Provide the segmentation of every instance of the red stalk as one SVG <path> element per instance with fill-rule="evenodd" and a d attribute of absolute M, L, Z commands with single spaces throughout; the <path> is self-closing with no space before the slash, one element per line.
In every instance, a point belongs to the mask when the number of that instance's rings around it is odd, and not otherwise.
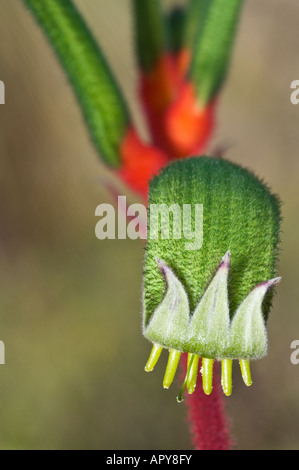
<path fill-rule="evenodd" d="M 230 436 L 229 428 L 224 408 L 223 398 L 223 394 L 220 383 L 220 375 L 218 369 L 218 364 L 215 360 L 213 375 L 213 389 L 211 395 L 207 396 L 202 389 L 202 382 L 201 373 L 198 374 L 197 385 L 194 393 L 191 395 L 186 394 L 185 399 L 188 409 L 188 419 L 190 423 L 191 434 L 194 446 L 196 450 L 230 450 L 233 443 Z M 185 364 L 184 369 L 186 370 L 187 361 L 185 356 L 184 361 Z M 199 361 L 199 371 L 201 366 Z"/>

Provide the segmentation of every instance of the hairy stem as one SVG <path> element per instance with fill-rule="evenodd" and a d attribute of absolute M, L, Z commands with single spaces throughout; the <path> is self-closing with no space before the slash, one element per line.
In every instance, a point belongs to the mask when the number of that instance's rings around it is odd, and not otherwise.
<path fill-rule="evenodd" d="M 188 417 L 190 424 L 190 428 L 194 446 L 196 450 L 231 450 L 233 443 L 229 431 L 229 427 L 225 413 L 223 399 L 223 394 L 221 388 L 218 367 L 219 364 L 215 363 L 213 375 L 213 389 L 211 395 L 207 395 L 203 392 L 201 374 L 198 374 L 197 384 L 196 389 L 193 394 L 187 395 L 185 399 L 188 410 Z M 184 357 L 185 365 L 188 359 Z M 201 368 L 201 362 L 198 367 Z"/>
<path fill-rule="evenodd" d="M 48 39 L 60 61 L 63 69 L 66 73 L 75 92 L 89 131 L 96 148 L 105 162 L 111 166 L 116 167 L 120 166 L 119 146 L 129 126 L 130 118 L 123 97 L 109 68 L 100 48 L 94 38 L 80 14 L 71 0 L 23 0 L 33 14 Z"/>

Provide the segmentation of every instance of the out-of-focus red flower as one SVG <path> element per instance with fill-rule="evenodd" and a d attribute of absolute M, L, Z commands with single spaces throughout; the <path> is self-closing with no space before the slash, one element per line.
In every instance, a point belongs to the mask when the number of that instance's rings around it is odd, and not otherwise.
<path fill-rule="evenodd" d="M 159 172 L 162 167 L 166 165 L 168 160 L 165 154 L 160 150 L 152 145 L 146 144 L 142 141 L 133 127 L 131 127 L 126 134 L 121 145 L 120 151 L 121 157 L 121 168 L 116 172 L 121 179 L 123 181 L 133 190 L 147 198 L 149 180 Z"/>
<path fill-rule="evenodd" d="M 160 148 L 171 158 L 181 158 L 204 151 L 206 145 L 213 132 L 214 124 L 214 107 L 215 100 L 203 108 L 198 101 L 193 84 L 186 78 L 190 60 L 190 52 L 186 49 L 176 54 L 164 54 L 150 72 L 141 72 L 140 87 L 140 95 L 143 103 L 154 144 Z"/>

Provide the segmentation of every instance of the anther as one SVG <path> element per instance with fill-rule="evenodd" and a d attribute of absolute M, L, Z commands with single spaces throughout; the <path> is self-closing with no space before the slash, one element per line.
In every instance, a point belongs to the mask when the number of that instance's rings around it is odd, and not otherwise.
<path fill-rule="evenodd" d="M 249 360 L 244 359 L 240 359 L 240 362 L 239 360 L 242 375 L 244 383 L 248 386 L 252 385 L 252 381 L 250 368 L 250 364 Z"/>
<path fill-rule="evenodd" d="M 207 395 L 210 395 L 212 391 L 213 371 L 213 364 L 214 360 L 212 359 L 206 358 L 202 358 L 202 366 L 201 370 L 202 374 L 202 381 L 204 393 Z"/>
<path fill-rule="evenodd" d="M 223 391 L 226 396 L 230 396 L 232 392 L 232 360 L 230 359 L 222 359 L 221 370 L 221 383 Z"/>
<path fill-rule="evenodd" d="M 195 390 L 197 381 L 198 367 L 199 359 L 199 355 L 188 353 L 188 367 L 190 364 L 190 369 L 188 373 L 187 380 L 187 384 L 186 382 L 188 394 L 192 394 Z"/>
<path fill-rule="evenodd" d="M 169 355 L 168 362 L 167 364 L 163 382 L 163 387 L 167 389 L 168 389 L 173 381 L 178 365 L 181 353 L 179 351 L 172 349 L 169 350 Z"/>
<path fill-rule="evenodd" d="M 161 354 L 163 347 L 160 346 L 156 344 L 154 344 L 151 351 L 150 355 L 145 367 L 145 371 L 148 372 L 152 371 L 154 368 Z"/>

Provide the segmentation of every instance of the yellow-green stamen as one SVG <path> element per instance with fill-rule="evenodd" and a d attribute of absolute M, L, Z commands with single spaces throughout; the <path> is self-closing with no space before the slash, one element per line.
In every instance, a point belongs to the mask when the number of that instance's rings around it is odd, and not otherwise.
<path fill-rule="evenodd" d="M 206 358 L 202 358 L 202 370 L 201 368 L 202 376 L 202 381 L 204 393 L 207 395 L 210 395 L 212 391 L 213 385 L 212 387 L 213 375 L 213 366 L 214 360 L 212 359 Z"/>
<path fill-rule="evenodd" d="M 195 356 L 195 354 L 192 354 L 188 353 L 187 371 L 178 397 L 177 396 L 177 400 L 180 404 L 184 399 L 183 398 L 184 389 L 189 379 L 190 374 Z"/>
<path fill-rule="evenodd" d="M 169 351 L 169 355 L 168 362 L 167 364 L 163 382 L 163 387 L 167 389 L 169 388 L 174 378 L 178 365 L 181 353 L 181 352 L 171 349 Z"/>
<path fill-rule="evenodd" d="M 197 374 L 199 356 L 195 354 L 188 353 L 187 370 L 179 395 L 177 398 L 177 400 L 180 404 L 183 400 L 183 395 L 184 389 L 187 383 L 187 389 L 189 394 L 194 392 L 196 386 Z M 189 385 L 189 390 L 188 387 L 188 383 Z M 192 386 L 192 390 L 191 392 L 191 388 Z"/>
<path fill-rule="evenodd" d="M 188 395 L 194 393 L 197 383 L 198 366 L 200 357 L 199 355 L 192 353 L 188 353 L 187 370 L 177 401 L 182 403 L 185 386 L 187 389 Z M 177 370 L 181 354 L 181 352 L 174 349 L 169 349 L 169 355 L 163 382 L 163 387 L 168 389 L 172 383 Z M 202 365 L 201 369 L 203 390 L 206 395 L 210 395 L 213 387 L 213 369 L 214 359 L 202 357 Z M 225 358 L 221 360 L 221 383 L 223 391 L 226 396 L 230 396 L 232 392 L 232 369 L 233 359 Z M 145 367 L 145 371 L 149 372 L 153 370 L 161 354 L 163 347 L 154 343 L 150 355 Z M 252 381 L 250 367 L 250 361 L 247 359 L 239 359 L 239 362 L 242 376 L 244 383 L 248 386 L 252 385 Z"/>
<path fill-rule="evenodd" d="M 226 396 L 230 396 L 232 392 L 232 360 L 230 359 L 222 359 L 222 363 L 221 367 L 222 371 L 221 372 L 221 382 L 223 391 Z"/>
<path fill-rule="evenodd" d="M 199 360 L 199 355 L 193 354 L 188 353 L 188 367 L 190 364 L 190 370 L 187 377 L 187 388 L 188 394 L 192 394 L 195 390 L 197 381 L 198 366 Z"/>
<path fill-rule="evenodd" d="M 245 359 L 240 359 L 240 362 L 239 360 L 242 375 L 244 383 L 248 386 L 252 385 L 252 381 L 250 367 L 250 361 Z"/>
<path fill-rule="evenodd" d="M 148 372 L 149 372 L 153 370 L 161 354 L 163 347 L 159 346 L 160 345 L 155 344 L 152 348 L 150 355 L 145 367 L 145 371 Z"/>

